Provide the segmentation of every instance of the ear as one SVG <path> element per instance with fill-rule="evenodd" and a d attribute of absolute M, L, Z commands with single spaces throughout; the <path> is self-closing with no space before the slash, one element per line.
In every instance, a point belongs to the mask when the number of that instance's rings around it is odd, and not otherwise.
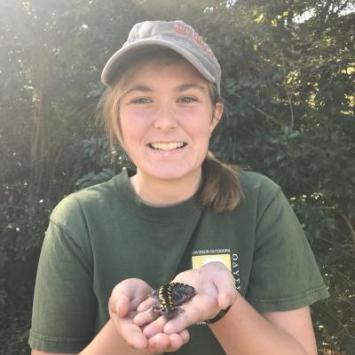
<path fill-rule="evenodd" d="M 213 110 L 213 114 L 212 119 L 210 126 L 210 130 L 212 134 L 213 131 L 220 121 L 222 117 L 224 111 L 224 107 L 223 103 L 219 102 L 217 102 Z"/>

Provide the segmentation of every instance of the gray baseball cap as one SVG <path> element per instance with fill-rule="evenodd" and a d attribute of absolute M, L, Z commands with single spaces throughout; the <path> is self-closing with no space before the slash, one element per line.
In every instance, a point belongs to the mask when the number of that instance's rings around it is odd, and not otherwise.
<path fill-rule="evenodd" d="M 189 62 L 209 81 L 216 84 L 218 93 L 220 93 L 221 67 L 213 52 L 203 39 L 193 28 L 182 21 L 145 21 L 134 25 L 129 33 L 127 40 L 120 49 L 113 54 L 104 67 L 101 76 L 101 81 L 107 86 L 111 86 L 114 82 L 121 67 L 134 51 L 151 46 L 160 46 L 172 49 L 183 57 Z"/>

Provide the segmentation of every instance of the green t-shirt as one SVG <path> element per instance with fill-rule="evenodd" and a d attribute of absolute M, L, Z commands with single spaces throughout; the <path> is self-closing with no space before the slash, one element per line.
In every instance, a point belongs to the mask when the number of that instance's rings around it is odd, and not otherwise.
<path fill-rule="evenodd" d="M 241 181 L 244 197 L 239 207 L 233 212 L 218 214 L 200 207 L 196 196 L 176 205 L 167 207 L 154 207 L 146 204 L 136 195 L 131 185 L 126 170 L 109 181 L 74 193 L 63 199 L 52 213 L 40 256 L 35 289 L 32 322 L 29 343 L 32 348 L 50 352 L 78 352 L 89 343 L 109 319 L 107 304 L 113 287 L 122 280 L 133 277 L 143 279 L 155 288 L 171 280 L 178 272 L 191 267 L 197 267 L 211 260 L 220 260 L 230 269 L 235 278 L 237 289 L 258 312 L 291 310 L 310 304 L 328 295 L 313 255 L 302 229 L 286 199 L 277 185 L 262 175 L 250 172 L 241 172 Z M 215 355 L 224 353 L 218 342 L 210 331 L 207 325 L 195 325 L 190 328 L 191 340 L 176 353 Z"/>

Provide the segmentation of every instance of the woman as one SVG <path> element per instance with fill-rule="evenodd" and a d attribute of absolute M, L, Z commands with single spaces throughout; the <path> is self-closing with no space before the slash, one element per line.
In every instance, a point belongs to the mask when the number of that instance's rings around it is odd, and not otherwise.
<path fill-rule="evenodd" d="M 208 151 L 210 136 L 222 117 L 223 105 L 220 96 L 220 66 L 211 49 L 191 27 L 180 21 L 166 22 L 154 21 L 135 24 L 126 43 L 108 61 L 102 73 L 102 81 L 108 87 L 103 99 L 103 108 L 110 138 L 118 140 L 136 166 L 136 171 L 125 171 L 111 180 L 67 196 L 53 211 L 42 249 L 37 276 L 30 341 L 33 355 L 48 354 L 150 354 L 175 351 L 180 354 L 317 354 L 316 345 L 308 305 L 328 295 L 304 234 L 286 199 L 276 184 L 259 174 L 241 171 L 221 163 Z"/>

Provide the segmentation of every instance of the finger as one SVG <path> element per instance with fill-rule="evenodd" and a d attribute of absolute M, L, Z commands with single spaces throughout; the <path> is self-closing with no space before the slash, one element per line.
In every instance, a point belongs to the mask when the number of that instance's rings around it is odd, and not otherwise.
<path fill-rule="evenodd" d="M 145 349 L 148 343 L 140 328 L 133 324 L 130 320 L 126 319 L 118 319 L 118 316 L 114 313 L 112 317 L 114 319 L 113 320 L 120 329 L 122 338 L 127 342 L 127 344 L 133 348 L 138 349 Z"/>
<path fill-rule="evenodd" d="M 170 320 L 163 326 L 163 330 L 166 334 L 170 334 L 182 332 L 185 329 L 191 325 L 201 321 L 201 318 L 199 313 L 196 309 L 190 308 L 188 309 L 190 310 L 181 312 L 178 316 Z"/>
<path fill-rule="evenodd" d="M 159 333 L 150 338 L 148 342 L 149 346 L 149 350 L 153 350 L 157 352 L 173 352 L 178 350 L 182 346 L 190 340 L 190 336 L 187 330 L 185 330 L 179 334 L 175 334 L 167 335 L 163 333 Z"/>
<path fill-rule="evenodd" d="M 152 350 L 158 353 L 162 353 L 168 351 L 166 350 L 170 348 L 170 341 L 169 336 L 163 333 L 158 333 L 153 336 L 148 340 L 148 344 L 149 350 Z"/>
<path fill-rule="evenodd" d="M 110 310 L 115 313 L 121 318 L 123 318 L 127 316 L 129 312 L 130 308 L 130 301 L 128 297 L 123 294 L 118 297 L 115 297 L 115 298 L 111 296 L 109 304 Z"/>
<path fill-rule="evenodd" d="M 137 308 L 138 313 L 139 312 L 143 312 L 149 309 L 154 305 L 155 301 L 152 297 L 150 297 L 145 300 L 141 302 Z"/>
<path fill-rule="evenodd" d="M 217 289 L 218 293 L 218 304 L 221 309 L 225 309 L 231 305 L 232 305 L 235 299 L 236 295 L 235 283 L 233 278 L 232 275 L 226 275 L 226 277 L 221 277 L 215 278 L 214 283 Z"/>
<path fill-rule="evenodd" d="M 177 351 L 180 347 L 188 342 L 190 338 L 189 332 L 186 330 L 184 330 L 178 334 L 174 333 L 174 334 L 169 335 L 170 343 L 170 347 L 169 351 Z"/>
<path fill-rule="evenodd" d="M 163 333 L 163 329 L 167 321 L 165 317 L 164 316 L 160 316 L 160 317 L 150 323 L 146 326 L 145 326 L 143 330 L 143 334 L 146 338 L 150 338 L 159 333 Z"/>
<path fill-rule="evenodd" d="M 184 344 L 188 342 L 190 339 L 190 334 L 188 330 L 186 329 L 184 330 L 183 331 L 179 333 L 182 338 L 182 339 L 184 343 Z"/>
<path fill-rule="evenodd" d="M 141 327 L 147 324 L 152 322 L 157 318 L 154 314 L 152 310 L 152 309 L 147 310 L 147 311 L 136 314 L 134 318 L 133 319 L 134 324 Z"/>
<path fill-rule="evenodd" d="M 153 343 L 154 345 L 154 350 L 160 352 L 175 352 L 180 349 L 183 345 L 187 343 L 190 338 L 189 334 L 187 330 L 185 330 L 179 334 L 175 334 L 175 333 L 170 335 L 162 334 L 158 334 L 151 338 L 152 345 Z"/>
<path fill-rule="evenodd" d="M 164 352 L 176 352 L 184 343 L 180 335 L 178 334 L 172 334 L 168 336 L 169 338 L 170 346 L 164 350 L 166 351 Z"/>
<path fill-rule="evenodd" d="M 233 293 L 231 292 L 223 292 L 218 295 L 218 304 L 220 308 L 224 310 L 226 309 L 233 304 L 235 297 Z"/>
<path fill-rule="evenodd" d="M 131 302 L 131 309 L 135 310 L 136 311 L 137 311 L 137 307 L 141 304 L 142 300 L 142 298 L 140 297 L 136 297 L 132 299 Z"/>
<path fill-rule="evenodd" d="M 118 296 L 117 292 L 115 295 L 111 297 L 110 302 L 110 307 L 111 311 L 115 312 L 122 318 L 126 317 L 128 316 L 130 311 L 135 311 L 138 306 L 141 302 L 141 301 L 140 297 L 136 297 L 132 299 L 127 295 L 124 293 L 119 294 Z"/>

